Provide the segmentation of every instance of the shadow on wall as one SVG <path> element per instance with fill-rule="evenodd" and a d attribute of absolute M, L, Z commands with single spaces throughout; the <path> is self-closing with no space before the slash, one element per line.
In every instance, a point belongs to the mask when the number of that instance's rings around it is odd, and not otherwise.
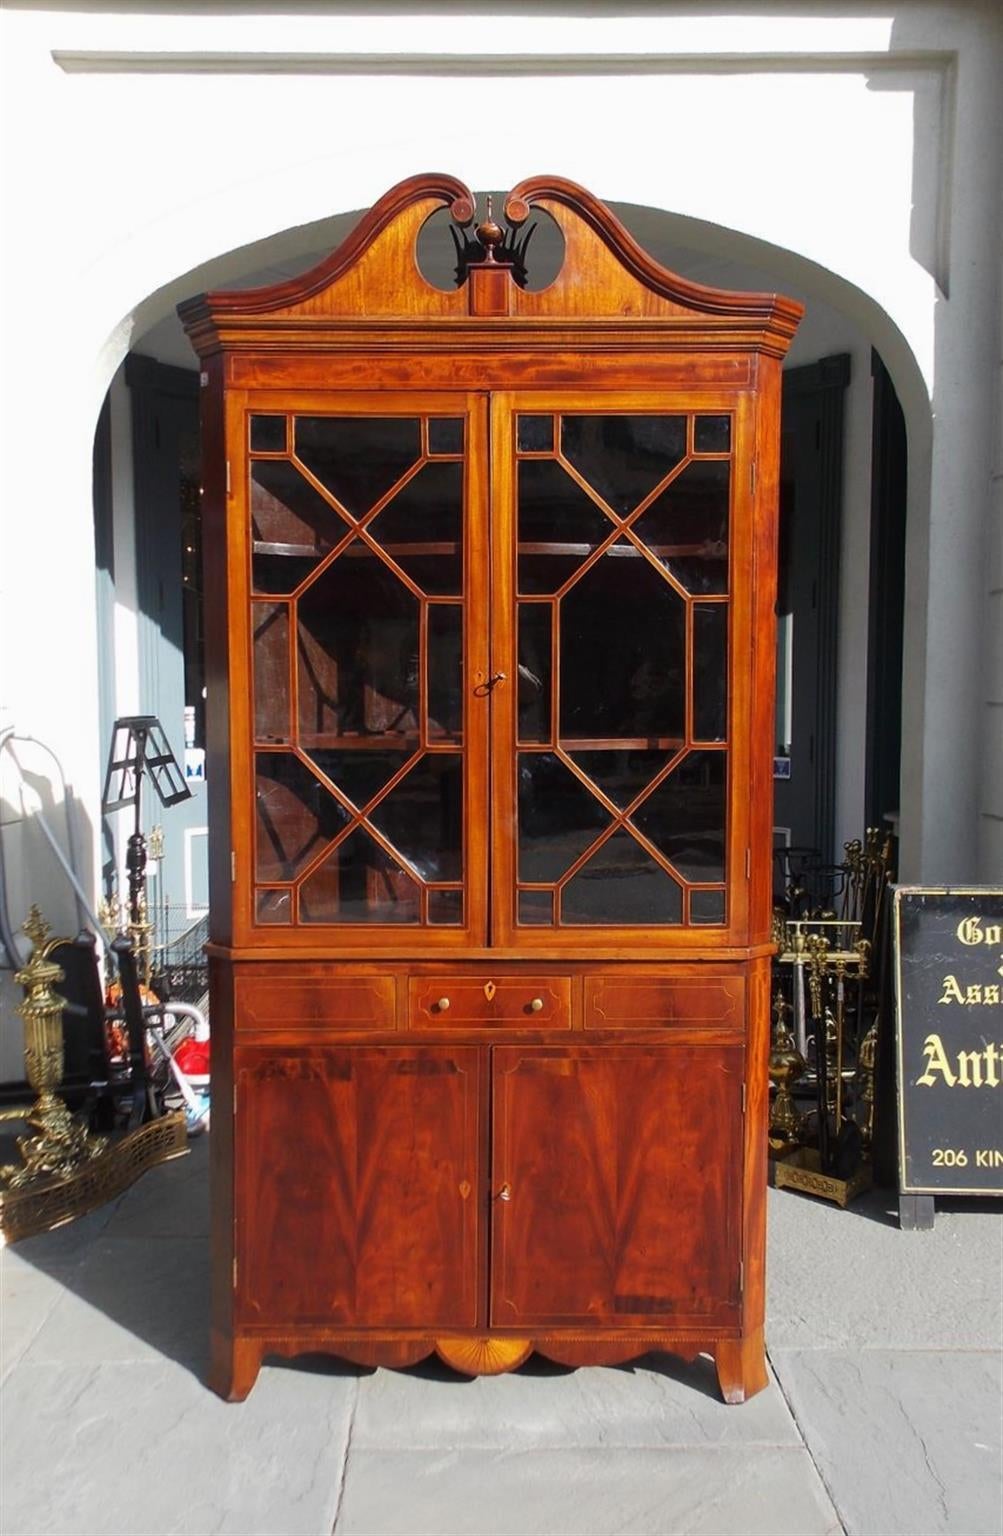
<path fill-rule="evenodd" d="M 913 163 L 909 252 L 915 261 L 933 278 L 941 294 L 949 296 L 949 270 L 951 163 L 954 136 L 953 127 L 956 105 L 956 63 L 948 56 L 936 56 L 911 68 L 898 63 L 895 56 L 895 31 L 893 27 L 893 44 L 886 67 L 869 70 L 866 76 L 868 90 L 878 92 L 911 93 L 913 102 Z"/>

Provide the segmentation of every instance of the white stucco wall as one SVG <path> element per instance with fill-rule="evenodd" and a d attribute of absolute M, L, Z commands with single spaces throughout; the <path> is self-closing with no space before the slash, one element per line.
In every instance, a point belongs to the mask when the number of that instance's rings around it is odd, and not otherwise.
<path fill-rule="evenodd" d="M 605 199 L 670 211 L 679 218 L 679 242 L 770 269 L 777 281 L 848 316 L 888 362 L 910 423 L 910 485 L 902 837 L 905 876 L 948 880 L 1000 873 L 1003 661 L 989 650 L 988 614 L 1000 608 L 998 396 L 1000 308 L 1001 9 L 993 2 L 845 7 L 777 0 L 734 16 L 647 6 L 637 15 L 518 13 L 349 15 L 317 5 L 306 14 L 241 14 L 239 5 L 188 15 L 142 4 L 106 14 L 10 0 L 0 14 L 3 171 L 3 500 L 0 533 L 0 723 L 13 722 L 55 746 L 72 784 L 82 838 L 96 849 L 101 747 L 97 734 L 91 459 L 94 425 L 107 386 L 130 341 L 211 273 L 212 259 L 281 231 L 369 205 L 392 183 L 419 170 L 446 169 L 476 187 L 505 186 L 544 169 L 575 178 Z M 49 886 L 25 881 L 60 916 Z"/>

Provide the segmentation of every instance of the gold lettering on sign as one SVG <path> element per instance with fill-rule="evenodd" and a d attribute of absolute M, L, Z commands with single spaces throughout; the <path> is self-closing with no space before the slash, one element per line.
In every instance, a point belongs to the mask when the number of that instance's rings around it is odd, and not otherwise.
<path fill-rule="evenodd" d="M 1003 925 L 993 924 L 983 927 L 980 915 L 975 914 L 965 918 L 959 923 L 956 931 L 959 941 L 968 946 L 983 944 L 997 947 L 1003 944 Z"/>
<path fill-rule="evenodd" d="M 952 1070 L 939 1035 L 931 1033 L 924 1042 L 924 1054 L 926 1058 L 926 1072 L 917 1079 L 917 1086 L 933 1086 L 936 1081 L 935 1073 L 939 1072 L 948 1087 L 955 1086 L 957 1079 Z"/>
<path fill-rule="evenodd" d="M 954 974 L 947 974 L 942 981 L 943 994 L 938 1000 L 939 1005 L 957 1004 L 963 1006 L 1000 1006 L 1003 999 L 1003 990 L 997 983 L 968 983 L 963 988 Z"/>
<path fill-rule="evenodd" d="M 964 1005 L 965 998 L 954 975 L 949 973 L 943 980 L 944 993 L 938 1001 L 941 1006 L 955 1002 Z"/>
<path fill-rule="evenodd" d="M 925 1071 L 916 1081 L 916 1086 L 935 1086 L 939 1081 L 948 1087 L 984 1087 L 997 1088 L 1001 1085 L 1000 1067 L 1003 1062 L 1002 1049 L 993 1042 L 987 1043 L 982 1050 L 958 1051 L 953 1066 L 939 1034 L 931 1033 L 924 1042 Z"/>

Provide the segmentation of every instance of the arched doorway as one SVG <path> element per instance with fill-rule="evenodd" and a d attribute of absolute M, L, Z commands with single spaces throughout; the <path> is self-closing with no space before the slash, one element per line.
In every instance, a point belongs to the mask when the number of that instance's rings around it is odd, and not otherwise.
<path fill-rule="evenodd" d="M 889 569 L 902 584 L 905 478 L 903 433 L 896 439 L 897 469 L 873 464 L 872 442 L 889 446 L 885 423 L 900 410 L 892 371 L 912 399 L 915 436 L 928 435 L 928 407 L 917 389 L 918 370 L 891 321 L 868 298 L 812 264 L 731 231 L 635 204 L 612 205 L 627 227 L 663 264 L 698 281 L 734 288 L 792 290 L 806 302 L 806 316 L 787 367 L 785 477 L 798 504 L 791 515 L 799 537 L 788 541 L 779 705 L 778 772 L 778 834 L 781 841 L 814 845 L 825 859 L 838 857 L 842 842 L 861 833 L 867 817 L 899 809 L 888 788 L 897 778 L 897 725 L 901 696 L 901 603 L 887 603 Z M 137 654 L 124 667 L 143 695 L 136 707 L 176 716 L 169 731 L 197 757 L 202 749 L 198 644 L 197 505 L 179 461 L 197 420 L 198 367 L 174 313 L 175 301 L 206 286 L 254 286 L 307 269 L 348 234 L 360 215 L 344 214 L 230 253 L 146 299 L 136 310 L 132 352 L 112 391 L 119 399 L 119 440 L 103 458 L 109 469 L 129 444 L 133 502 L 113 507 L 107 494 L 96 496 L 102 547 L 121 546 L 119 566 L 134 562 L 135 623 L 131 637 Z M 176 930 L 204 911 L 204 817 L 199 799 L 169 827 L 160 889 Z M 432 280 L 448 285 L 456 258 L 445 230 L 439 251 L 429 242 Z M 876 539 L 882 601 L 872 603 L 871 547 Z M 878 395 L 872 382 L 872 350 L 892 362 L 880 368 Z M 545 229 L 536 249 L 547 263 Z M 178 705 L 181 698 L 188 711 L 187 736 Z M 106 622 L 103 647 L 116 643 Z M 874 401 L 882 414 L 875 436 Z"/>

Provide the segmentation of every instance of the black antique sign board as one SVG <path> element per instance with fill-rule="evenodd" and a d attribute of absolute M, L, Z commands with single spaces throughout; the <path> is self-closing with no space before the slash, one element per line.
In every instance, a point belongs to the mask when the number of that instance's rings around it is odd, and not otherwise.
<path fill-rule="evenodd" d="M 903 1195 L 964 1194 L 1003 1195 L 1003 890 L 991 887 L 944 888 L 897 886 L 892 897 L 898 1084 L 900 1189 Z M 927 1210 L 914 1210 L 910 1221 L 903 1201 L 903 1225 L 932 1225 L 932 1203 Z"/>

